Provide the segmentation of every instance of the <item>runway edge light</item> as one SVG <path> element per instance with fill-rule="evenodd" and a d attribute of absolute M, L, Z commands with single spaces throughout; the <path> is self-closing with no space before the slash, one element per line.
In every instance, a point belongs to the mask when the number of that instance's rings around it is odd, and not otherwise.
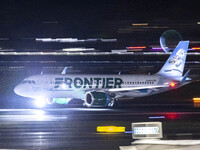
<path fill-rule="evenodd" d="M 97 126 L 97 132 L 102 132 L 106 133 L 104 132 L 109 133 L 120 133 L 125 132 L 125 127 L 121 126 Z"/>
<path fill-rule="evenodd" d="M 200 97 L 194 97 L 193 100 L 194 107 L 200 107 Z"/>
<path fill-rule="evenodd" d="M 195 102 L 200 102 L 200 97 L 194 97 L 193 100 Z"/>

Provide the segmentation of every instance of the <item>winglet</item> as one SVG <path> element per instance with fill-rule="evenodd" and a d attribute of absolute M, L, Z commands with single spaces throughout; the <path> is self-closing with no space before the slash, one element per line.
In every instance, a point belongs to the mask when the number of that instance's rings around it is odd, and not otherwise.
<path fill-rule="evenodd" d="M 66 74 L 67 72 L 67 67 L 65 67 L 62 72 L 61 74 Z"/>

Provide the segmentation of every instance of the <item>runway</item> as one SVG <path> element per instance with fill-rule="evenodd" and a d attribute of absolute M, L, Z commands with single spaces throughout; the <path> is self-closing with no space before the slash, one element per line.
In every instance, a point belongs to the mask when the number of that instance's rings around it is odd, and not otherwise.
<path fill-rule="evenodd" d="M 196 109 L 192 108 L 188 109 L 182 108 L 180 112 L 178 108 L 176 112 L 166 108 L 164 109 L 161 108 L 160 111 L 147 108 L 129 109 L 103 109 L 73 108 L 63 108 L 59 109 L 0 109 L 0 148 L 13 149 L 112 149 L 119 149 L 119 146 L 123 146 L 130 145 L 133 141 L 131 131 L 131 122 L 146 122 L 159 121 L 163 123 L 163 129 L 164 139 L 196 139 L 200 138 L 200 123 L 199 118 L 200 112 Z M 97 133 L 97 126 L 105 126 L 124 126 L 126 131 L 123 133 Z"/>

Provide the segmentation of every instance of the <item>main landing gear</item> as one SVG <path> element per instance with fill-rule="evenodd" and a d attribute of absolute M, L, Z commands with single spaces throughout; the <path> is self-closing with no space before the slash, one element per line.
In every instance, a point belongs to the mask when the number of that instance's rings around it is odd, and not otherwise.
<path fill-rule="evenodd" d="M 113 109 L 118 107 L 118 100 L 116 98 L 112 98 L 110 102 L 108 104 L 108 108 L 113 108 Z"/>

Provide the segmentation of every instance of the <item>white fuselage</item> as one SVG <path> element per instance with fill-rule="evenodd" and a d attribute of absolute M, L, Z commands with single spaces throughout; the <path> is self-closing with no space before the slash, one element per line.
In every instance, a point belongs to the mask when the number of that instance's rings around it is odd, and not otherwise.
<path fill-rule="evenodd" d="M 154 75 L 95 75 L 91 75 L 87 74 L 83 75 L 77 74 L 69 75 L 71 74 L 65 74 L 39 75 L 31 76 L 27 78 L 14 89 L 15 93 L 19 95 L 25 97 L 36 98 L 42 97 L 47 99 L 74 98 L 84 99 L 87 106 L 90 107 L 98 105 L 100 106 L 104 106 L 106 105 L 111 106 L 117 99 L 128 98 L 142 97 L 159 93 L 169 90 L 177 88 L 189 83 L 190 82 L 186 82 L 188 79 L 189 70 L 183 75 L 184 68 L 188 49 L 189 41 L 180 41 L 161 69 Z M 62 73 L 66 72 L 65 68 Z M 46 101 L 49 102 L 54 102 L 52 101 Z"/>
<path fill-rule="evenodd" d="M 58 98 L 75 98 L 84 99 L 85 93 L 88 91 L 102 91 L 106 92 L 109 89 L 139 87 L 146 87 L 160 85 L 165 85 L 170 83 L 174 78 L 172 79 L 165 77 L 157 75 L 74 75 L 66 74 L 64 75 L 48 74 L 46 75 L 39 75 L 31 76 L 23 80 L 23 82 L 16 86 L 14 90 L 16 94 L 26 97 L 35 98 L 39 97 Z M 137 97 L 141 97 L 159 93 L 165 91 L 169 90 L 171 88 L 160 88 L 155 90 L 150 89 L 142 90 L 129 91 L 117 92 L 112 92 L 117 97 L 130 97 L 132 98 Z"/>

